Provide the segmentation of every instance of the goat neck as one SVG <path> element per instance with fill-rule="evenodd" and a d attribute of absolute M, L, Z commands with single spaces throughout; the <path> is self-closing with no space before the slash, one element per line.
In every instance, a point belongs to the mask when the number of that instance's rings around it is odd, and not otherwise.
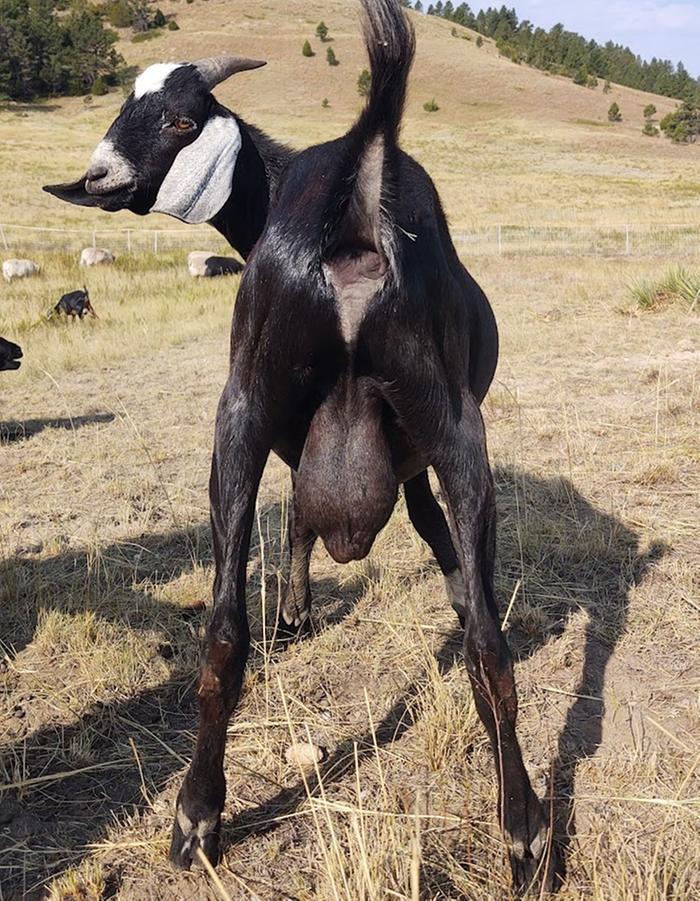
<path fill-rule="evenodd" d="M 263 132 L 236 117 L 240 129 L 242 144 L 237 164 L 234 173 L 231 193 L 226 203 L 210 223 L 245 260 L 262 234 L 272 197 L 285 167 L 294 154 L 291 150 L 277 143 Z"/>

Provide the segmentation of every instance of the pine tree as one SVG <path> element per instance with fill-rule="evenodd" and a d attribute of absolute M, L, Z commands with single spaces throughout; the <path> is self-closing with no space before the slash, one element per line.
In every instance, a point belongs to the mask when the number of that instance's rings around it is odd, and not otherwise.
<path fill-rule="evenodd" d="M 608 111 L 608 120 L 613 123 L 622 121 L 622 114 L 619 106 L 617 102 L 613 102 L 610 107 Z"/>
<path fill-rule="evenodd" d="M 317 26 L 316 31 L 316 36 L 322 41 L 320 42 L 325 42 L 328 36 L 329 30 L 325 23 L 322 20 Z"/>
<path fill-rule="evenodd" d="M 315 54 L 308 40 L 306 40 L 303 45 L 302 52 L 303 56 L 308 58 L 314 56 Z"/>
<path fill-rule="evenodd" d="M 123 60 L 113 48 L 118 38 L 116 33 L 104 27 L 102 12 L 86 4 L 76 4 L 67 15 L 56 16 L 57 6 L 55 0 L 0 0 L 0 94 L 15 100 L 31 100 L 41 95 L 86 94 L 100 77 L 105 88 L 115 83 Z"/>
<path fill-rule="evenodd" d="M 700 105 L 690 101 L 685 101 L 677 110 L 666 115 L 660 123 L 660 127 L 667 137 L 676 143 L 696 143 L 700 137 Z"/>
<path fill-rule="evenodd" d="M 371 75 L 368 69 L 364 69 L 360 74 L 357 85 L 360 96 L 365 97 L 369 96 L 371 85 Z"/>
<path fill-rule="evenodd" d="M 333 49 L 330 45 L 327 49 L 327 53 L 326 56 L 328 64 L 333 67 L 337 66 L 339 64 Z"/>
<path fill-rule="evenodd" d="M 587 85 L 588 81 L 588 71 L 586 65 L 581 65 L 575 75 L 573 80 L 574 84 L 583 86 Z"/>
<path fill-rule="evenodd" d="M 657 112 L 657 107 L 653 104 L 649 104 L 645 106 L 643 113 L 645 120 L 651 120 L 655 116 Z"/>

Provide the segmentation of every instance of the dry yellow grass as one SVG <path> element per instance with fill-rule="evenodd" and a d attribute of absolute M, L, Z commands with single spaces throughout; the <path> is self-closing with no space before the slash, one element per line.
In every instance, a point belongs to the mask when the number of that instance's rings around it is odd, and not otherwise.
<path fill-rule="evenodd" d="M 0 288 L 0 334 L 20 338 L 28 357 L 21 372 L 1 374 L 0 457 L 0 898 L 106 899 L 477 899 L 506 897 L 511 880 L 495 819 L 496 794 L 490 750 L 472 706 L 454 614 L 446 605 L 440 574 L 400 506 L 366 561 L 340 569 L 318 548 L 313 560 L 314 636 L 283 652 L 271 646 L 269 632 L 283 577 L 288 474 L 272 459 L 262 486 L 250 568 L 249 608 L 255 642 L 243 702 L 229 729 L 224 856 L 216 881 L 206 870 L 175 875 L 165 859 L 174 797 L 192 747 L 196 650 L 212 579 L 206 491 L 214 411 L 225 376 L 229 321 L 238 280 L 192 282 L 178 253 L 122 257 L 115 268 L 80 272 L 73 255 L 45 253 L 41 278 Z M 655 279 L 672 261 L 464 257 L 494 303 L 503 338 L 501 364 L 485 409 L 500 512 L 498 592 L 517 662 L 523 750 L 538 792 L 552 795 L 561 833 L 569 841 L 564 899 L 694 899 L 700 894 L 699 661 L 698 520 L 699 409 L 697 320 L 678 307 L 636 316 L 627 286 L 634 279 Z M 602 96 L 500 61 L 491 49 L 453 40 L 441 22 L 420 20 L 421 53 L 405 137 L 436 174 L 455 222 L 466 225 L 498 217 L 620 221 L 635 214 L 696 222 L 691 185 L 697 182 L 697 148 L 679 149 L 643 138 L 630 123 L 615 131 L 572 124 L 611 102 Z M 128 49 L 133 60 L 202 55 L 223 45 L 269 56 L 279 66 L 232 82 L 223 97 L 250 118 L 299 144 L 341 131 L 357 106 L 353 83 L 362 64 L 352 8 L 339 4 L 269 4 L 252 13 L 241 3 L 176 4 L 182 31 Z M 88 110 L 70 100 L 51 113 L 0 112 L 1 164 L 11 177 L 0 220 L 115 225 L 115 220 L 55 203 L 36 193 L 36 185 L 76 173 L 119 101 L 109 97 Z M 62 290 L 79 286 L 86 277 L 100 320 L 79 325 L 44 321 L 42 315 Z M 322 16 L 330 24 L 341 66 L 335 71 L 315 57 L 316 79 L 302 77 L 301 40 Z M 314 742 L 328 754 L 318 768 L 301 773 L 285 761 L 285 750 L 294 740 Z M 419 106 L 435 94 L 442 110 L 426 122 Z M 672 180 L 676 192 L 668 209 L 659 189 Z"/>
<path fill-rule="evenodd" d="M 503 331 L 503 360 L 486 411 L 500 504 L 498 592 L 505 608 L 514 597 L 507 630 L 518 657 L 522 744 L 539 791 L 547 792 L 552 764 L 557 811 L 566 820 L 572 778 L 576 805 L 565 898 L 692 898 L 697 894 L 698 746 L 697 586 L 698 342 L 688 338 L 689 318 L 678 310 L 631 318 L 617 311 L 626 304 L 630 262 L 479 260 L 471 267 L 493 299 Z M 2 564 L 3 629 L 2 756 L 6 784 L 0 877 L 6 897 L 37 895 L 48 874 L 66 872 L 51 888 L 54 897 L 190 898 L 218 896 L 205 871 L 175 877 L 165 858 L 174 792 L 191 749 L 196 642 L 211 581 L 206 485 L 214 407 L 225 373 L 227 337 L 216 305 L 199 317 L 193 303 L 183 303 L 170 321 L 152 323 L 153 350 L 116 343 L 121 315 L 128 331 L 130 308 L 117 306 L 107 342 L 96 329 L 66 328 L 62 346 L 20 376 L 3 379 L 3 430 L 20 435 L 13 422 L 30 421 L 26 434 L 3 445 Z M 366 562 L 339 569 L 319 550 L 314 557 L 315 636 L 283 653 L 271 648 L 261 612 L 262 586 L 270 625 L 284 569 L 283 538 L 288 476 L 273 460 L 263 481 L 248 597 L 256 647 L 241 709 L 231 725 L 227 757 L 229 786 L 221 883 L 232 898 L 502 898 L 510 879 L 494 819 L 495 791 L 490 754 L 471 702 L 454 616 L 445 603 L 440 575 L 400 508 Z M 309 739 L 327 750 L 328 760 L 304 779 L 284 761 L 289 742 Z M 236 280 L 202 286 L 230 305 Z M 169 269 L 144 276 L 155 294 L 174 279 Z M 168 323 L 188 337 L 175 349 L 167 338 Z M 634 271 L 647 276 L 652 265 L 636 262 Z M 556 301 L 560 316 L 545 317 Z"/>

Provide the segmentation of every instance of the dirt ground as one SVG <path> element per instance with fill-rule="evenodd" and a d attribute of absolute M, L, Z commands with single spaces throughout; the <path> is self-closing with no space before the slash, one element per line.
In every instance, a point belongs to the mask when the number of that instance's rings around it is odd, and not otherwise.
<path fill-rule="evenodd" d="M 313 636 L 285 650 L 270 646 L 270 628 L 283 579 L 288 473 L 272 459 L 264 476 L 249 570 L 249 608 L 255 642 L 243 700 L 229 730 L 223 860 L 216 883 L 202 868 L 177 876 L 166 859 L 174 797 L 193 744 L 197 645 L 212 578 L 206 487 L 215 407 L 226 372 L 228 312 L 180 302 L 177 343 L 117 340 L 119 321 L 132 315 L 116 301 L 105 313 L 115 336 L 101 361 L 99 329 L 60 331 L 56 355 L 18 375 L 3 373 L 1 389 L 0 596 L 0 898 L 268 899 L 503 898 L 511 881 L 495 815 L 496 789 L 489 747 L 473 707 L 460 652 L 460 633 L 431 554 L 409 527 L 402 500 L 367 561 L 338 568 L 320 547 L 313 557 Z M 631 277 L 658 271 L 658 262 L 483 257 L 470 267 L 494 302 L 502 333 L 501 364 L 485 410 L 499 503 L 498 592 L 517 666 L 521 741 L 537 792 L 550 798 L 568 865 L 562 898 L 697 898 L 700 893 L 700 742 L 698 467 L 700 460 L 700 341 L 696 318 L 681 309 L 634 315 L 626 287 Z M 318 770 L 300 773 L 283 754 L 293 739 L 309 739 L 326 750 Z M 160 334 L 169 319 L 157 305 Z"/>

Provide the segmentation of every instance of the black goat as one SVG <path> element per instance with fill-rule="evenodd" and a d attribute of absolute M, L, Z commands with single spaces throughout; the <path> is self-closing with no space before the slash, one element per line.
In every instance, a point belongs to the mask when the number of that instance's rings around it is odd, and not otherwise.
<path fill-rule="evenodd" d="M 20 360 L 23 356 L 21 348 L 17 345 L 0 337 L 0 371 L 16 370 L 20 368 L 21 364 Z"/>
<path fill-rule="evenodd" d="M 57 314 L 63 314 L 72 318 L 78 318 L 82 320 L 88 313 L 95 318 L 99 318 L 95 312 L 92 306 L 87 288 L 85 286 L 82 291 L 80 290 L 64 294 L 52 310 Z"/>
<path fill-rule="evenodd" d="M 488 300 L 458 260 L 435 188 L 422 168 L 398 148 L 398 134 L 415 39 L 398 0 L 364 0 L 366 41 L 373 71 L 369 105 L 351 131 L 341 139 L 293 155 L 216 103 L 209 91 L 228 74 L 260 64 L 243 60 L 209 60 L 193 65 L 151 67 L 142 77 L 80 182 L 48 189 L 63 199 L 110 210 L 167 211 L 187 221 L 209 221 L 248 259 L 234 314 L 229 378 L 219 405 L 210 487 L 216 573 L 213 612 L 203 648 L 199 681 L 200 725 L 194 757 L 178 798 L 170 856 L 178 866 L 189 867 L 198 846 L 216 862 L 225 789 L 223 762 L 227 723 L 238 699 L 250 641 L 245 600 L 246 566 L 258 484 L 271 449 L 293 469 L 292 574 L 281 614 L 291 629 L 303 627 L 310 609 L 308 562 L 317 535 L 338 562 L 364 557 L 392 512 L 400 482 L 404 483 L 409 514 L 419 534 L 429 543 L 447 580 L 449 596 L 465 625 L 465 656 L 478 710 L 491 739 L 499 781 L 499 814 L 509 845 L 515 886 L 525 889 L 540 870 L 550 885 L 554 866 L 546 819 L 525 771 L 515 729 L 517 705 L 510 655 L 499 625 L 493 582 L 495 543 L 494 493 L 479 406 L 493 379 L 499 347 L 496 326 Z M 428 483 L 427 466 L 436 470 L 451 514 L 454 540 Z"/>

